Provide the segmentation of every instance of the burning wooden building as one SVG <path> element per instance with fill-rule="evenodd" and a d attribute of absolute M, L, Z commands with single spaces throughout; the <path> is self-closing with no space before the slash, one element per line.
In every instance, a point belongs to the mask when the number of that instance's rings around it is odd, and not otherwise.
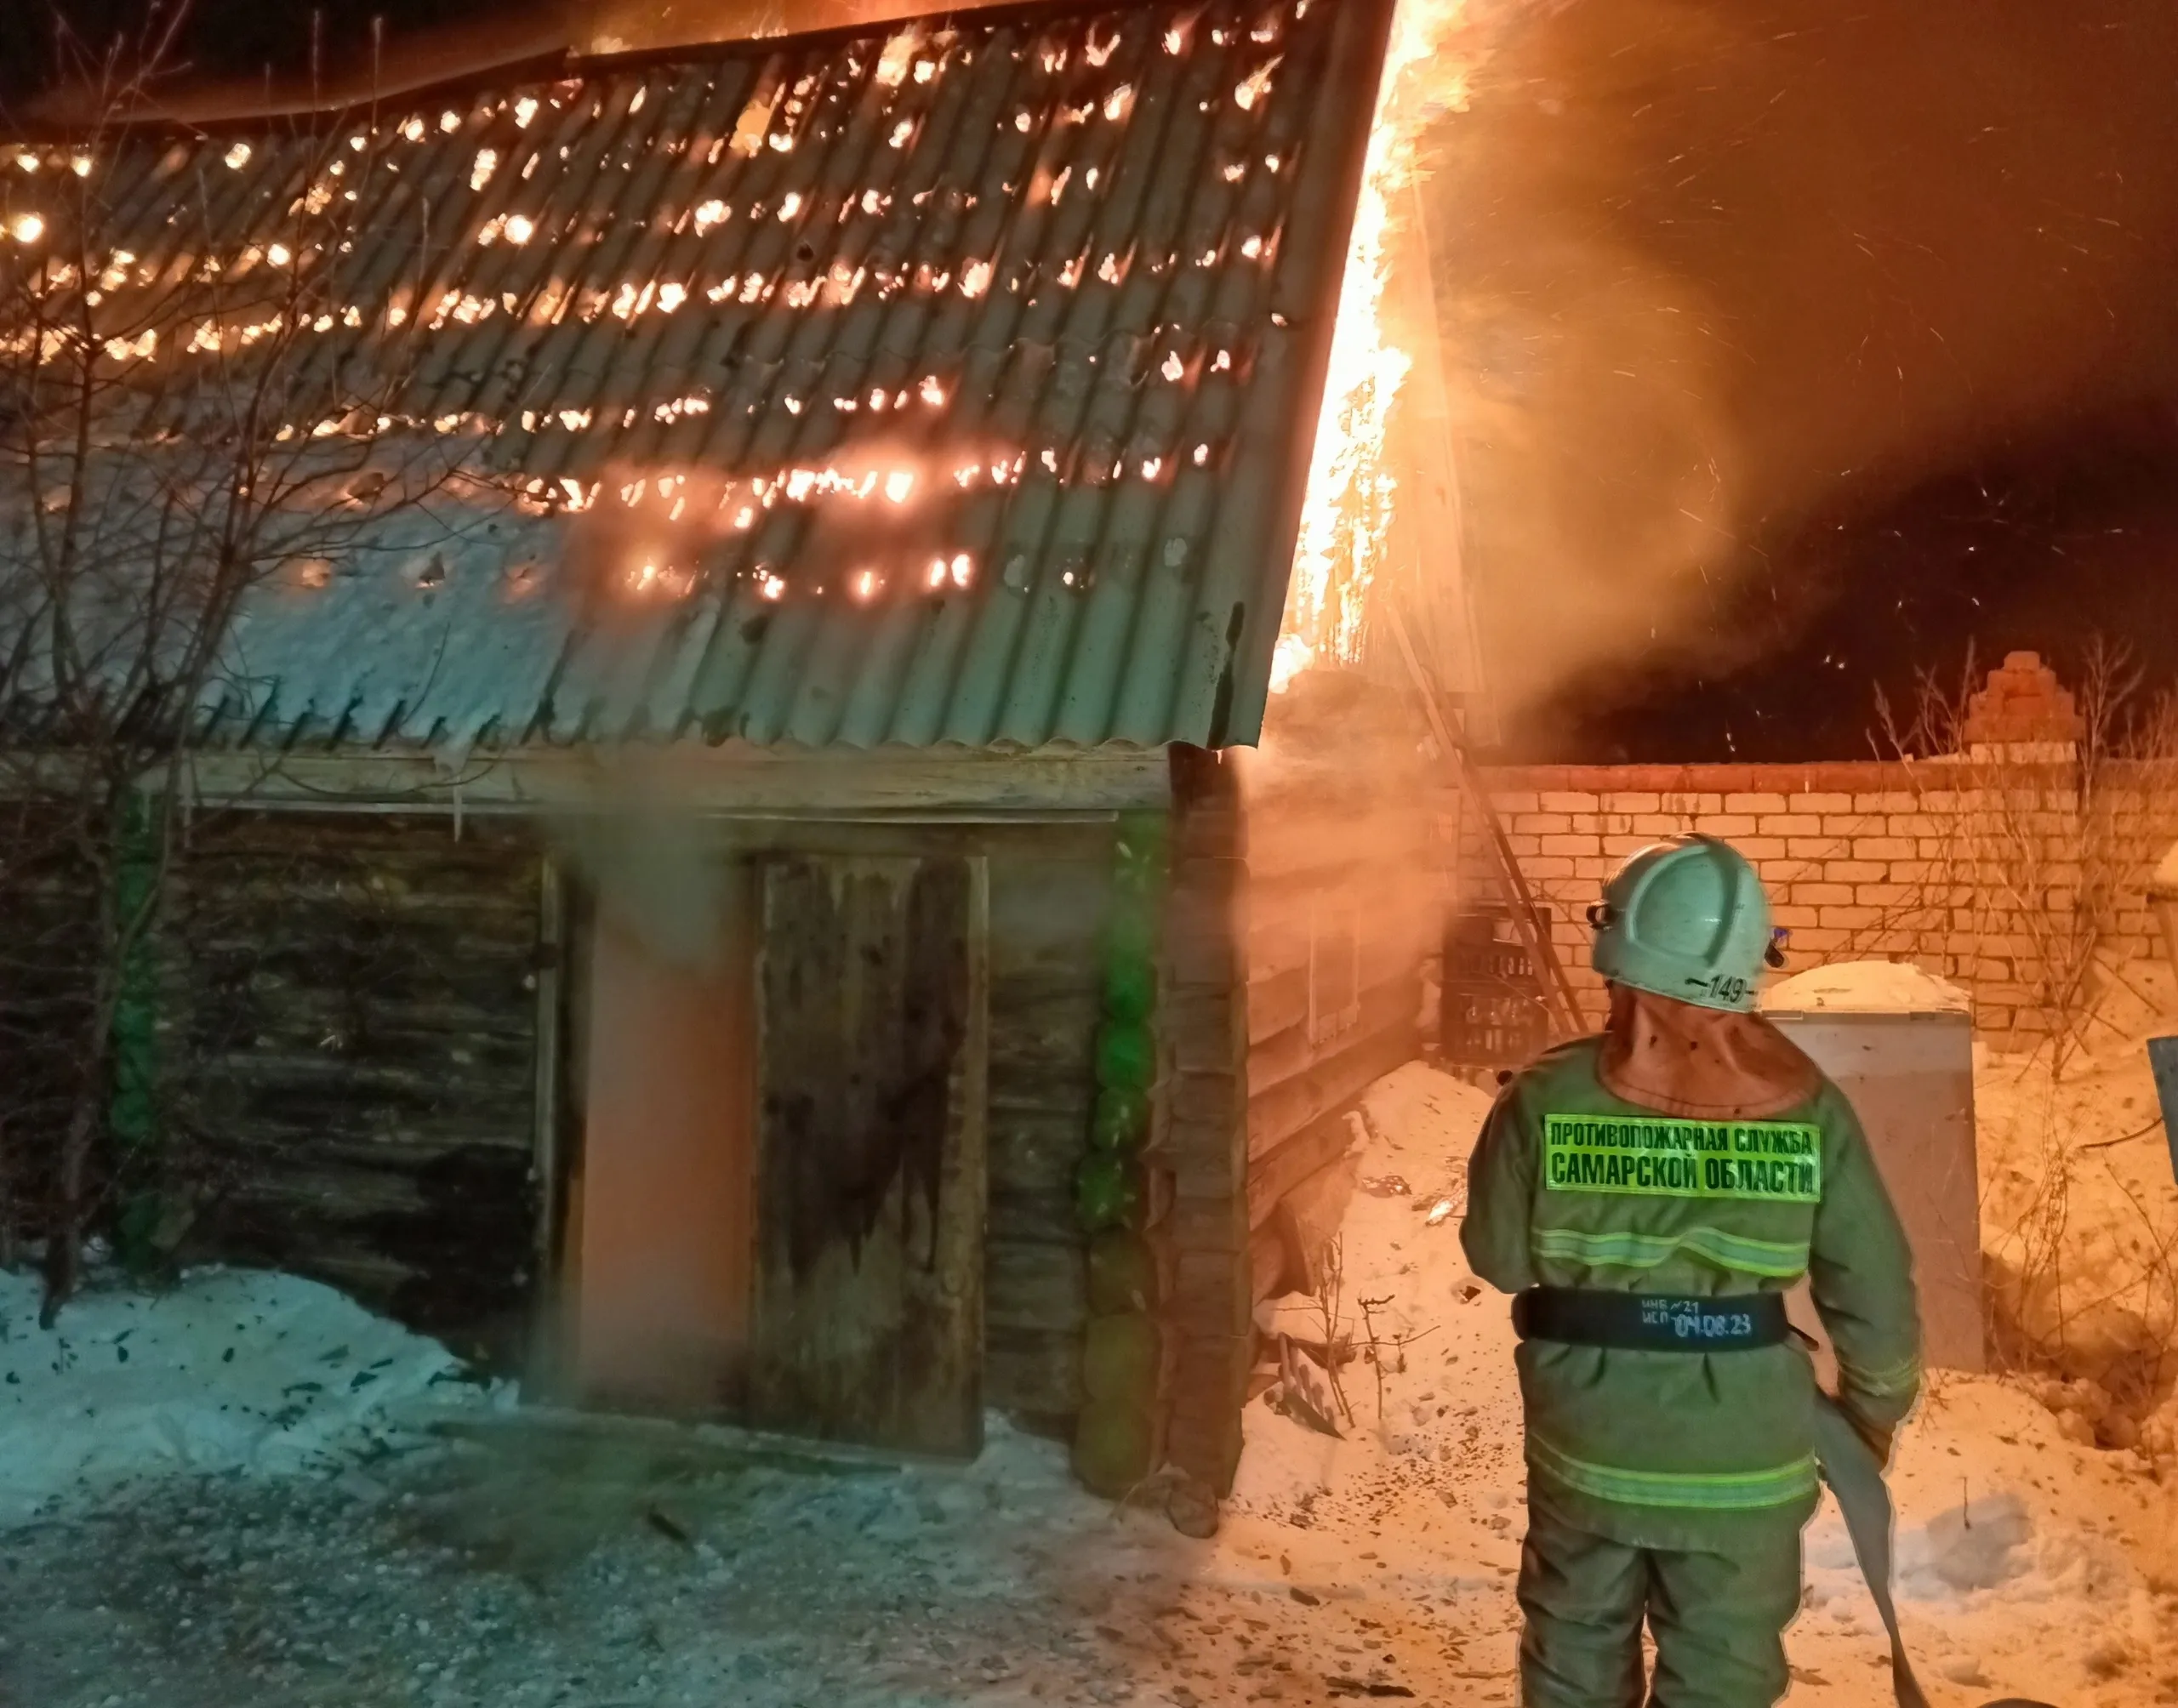
<path fill-rule="evenodd" d="M 278 553 L 221 609 L 206 669 L 128 680 L 175 732 L 180 765 L 145 782 L 174 832 L 162 898 L 123 1002 L 180 1254 L 299 1270 L 592 1403 L 690 1411 L 910 1449 L 972 1451 L 989 1407 L 1070 1433 L 1086 1478 L 1119 1491 L 1166 1462 L 1216 1487 L 1230 1480 L 1261 1296 L 1303 1278 L 1312 1198 L 1332 1191 L 1354 1096 L 1412 1051 L 1429 908 L 1417 718 L 1331 672 L 1272 697 L 1273 666 L 1391 7 L 1383 0 L 1194 0 L 1103 13 L 1046 6 L 556 65 L 307 118 L 22 140 L 4 174 L 14 267 L 100 297 L 197 292 L 87 355 L 130 404 L 138 447 L 190 442 L 192 364 L 248 364 L 250 328 L 203 298 L 252 276 L 319 280 L 311 306 L 257 324 L 300 374 L 288 400 L 404 348 L 397 396 L 373 410 L 288 411 L 266 443 L 359 447 L 342 482 L 295 490 L 349 522 L 334 547 Z M 399 447 L 427 444 L 448 467 L 427 493 L 381 502 Z M 313 251 L 282 231 L 329 203 L 351 235 Z M 73 231 L 64 189 L 100 185 L 108 231 Z M 32 600 L 9 618 L 33 659 L 52 622 Z M 37 703 L 38 669 L 18 665 L 10 704 Z"/>

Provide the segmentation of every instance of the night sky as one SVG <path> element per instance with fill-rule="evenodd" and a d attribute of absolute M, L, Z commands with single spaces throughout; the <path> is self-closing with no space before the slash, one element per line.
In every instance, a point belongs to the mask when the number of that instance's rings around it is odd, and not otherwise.
<path fill-rule="evenodd" d="M 1492 685 L 1515 703 L 1514 751 L 1555 760 L 1865 757 L 1878 682 L 1898 695 L 1923 666 L 1955 676 L 1967 649 L 2037 648 L 2067 670 L 2095 633 L 2131 642 L 2163 680 L 2178 669 L 2178 9 L 2160 0 L 1580 0 L 1525 8 L 1476 81 L 1471 106 L 1434 127 L 1426 202 L 1453 385 L 1467 400 L 1459 461 Z"/>
<path fill-rule="evenodd" d="M 417 28 L 447 13 L 443 0 L 373 0 L 373 4 L 331 4 L 331 8 L 277 3 L 273 0 L 194 0 L 183 16 L 183 47 L 175 73 L 248 77 L 266 66 L 308 67 L 311 48 L 311 13 L 317 13 L 321 43 L 337 55 L 368 51 L 372 17 L 386 17 L 389 28 Z M 104 44 L 119 34 L 135 38 L 173 8 L 150 9 L 142 0 L 62 0 L 57 8 L 32 0 L 9 0 L 0 6 L 0 88 L 10 100 L 19 100 L 49 78 L 54 61 L 54 17 L 61 17 L 83 42 Z"/>
<path fill-rule="evenodd" d="M 1876 685 L 1905 690 L 1916 669 L 2032 646 L 2067 669 L 2096 634 L 2130 641 L 2159 680 L 2178 672 L 2178 6 L 2151 0 L 1470 0 L 1499 36 L 1468 105 L 1432 131 L 1423 196 L 1455 390 L 1468 399 L 1457 446 L 1483 631 L 1518 757 L 1560 759 L 1783 759 L 1866 754 Z M 197 0 L 186 48 L 196 71 L 225 79 L 308 64 L 311 11 L 288 0 Z M 321 9 L 330 58 L 363 53 L 373 14 L 410 39 L 451 14 L 443 0 L 373 0 Z M 15 101 L 51 57 L 43 8 L 0 4 L 0 77 Z M 66 0 L 70 17 L 91 36 L 143 17 L 142 0 Z"/>
<path fill-rule="evenodd" d="M 310 66 L 314 29 L 326 58 L 362 55 L 369 52 L 372 19 L 383 18 L 388 32 L 420 31 L 456 11 L 443 0 L 384 0 L 311 6 L 288 0 L 194 0 L 183 9 L 183 34 L 176 74 L 227 77 L 258 76 L 268 66 L 301 72 Z M 53 6 L 35 0 L 5 0 L 0 6 L 0 91 L 14 101 L 48 79 L 55 60 L 54 20 L 64 20 L 83 42 L 104 43 L 122 36 L 134 39 L 174 12 L 172 5 L 148 6 L 144 0 L 63 0 Z M 488 0 L 458 9 L 464 14 L 495 9 Z"/>

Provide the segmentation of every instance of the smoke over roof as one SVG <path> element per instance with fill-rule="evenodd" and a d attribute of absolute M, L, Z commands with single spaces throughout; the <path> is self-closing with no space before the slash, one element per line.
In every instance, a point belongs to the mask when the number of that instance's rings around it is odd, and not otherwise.
<path fill-rule="evenodd" d="M 2102 598 L 2101 627 L 2131 627 L 2154 562 L 2178 544 L 2178 517 L 2144 496 L 2172 485 L 2178 323 L 2168 307 L 2178 264 L 2178 11 L 2141 0 L 1930 0 L 1844 14 L 1824 0 L 1767 0 L 1736 9 L 1656 0 L 1587 0 L 1515 14 L 1462 111 L 1439 127 L 1428 207 L 1487 660 L 1531 752 L 1594 749 L 1634 704 L 1634 746 L 1664 757 L 1861 743 L 1873 669 L 1957 661 L 1981 591 L 2082 626 L 2081 595 Z M 2004 634 L 1993 610 L 1981 631 L 1985 651 L 2038 640 Z"/>

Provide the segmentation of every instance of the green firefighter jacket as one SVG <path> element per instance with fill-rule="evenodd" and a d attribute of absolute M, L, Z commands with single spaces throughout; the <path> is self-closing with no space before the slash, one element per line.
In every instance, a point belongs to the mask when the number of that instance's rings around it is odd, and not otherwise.
<path fill-rule="evenodd" d="M 1509 1293 L 1539 1284 L 1700 1297 L 1790 1288 L 1804 1273 L 1838 1355 L 1842 1402 L 1871 1423 L 1894 1425 L 1909 1411 L 1919 1386 L 1919 1329 L 1908 1245 L 1849 1102 L 1827 1079 L 1805 1103 L 1761 1121 L 1701 1122 L 1658 1113 L 1612 1096 L 1597 1077 L 1600 1037 L 1554 1048 L 1508 1084 L 1486 1120 L 1471 1160 L 1462 1244 L 1474 1272 Z M 1810 1433 L 1815 1383 L 1810 1358 L 1797 1344 L 1715 1353 L 1616 1350 L 1531 1341 L 1518 1348 L 1531 1494 L 1581 1527 L 1640 1547 L 1702 1547 L 1737 1526 L 1810 1514 L 1817 1489 Z"/>

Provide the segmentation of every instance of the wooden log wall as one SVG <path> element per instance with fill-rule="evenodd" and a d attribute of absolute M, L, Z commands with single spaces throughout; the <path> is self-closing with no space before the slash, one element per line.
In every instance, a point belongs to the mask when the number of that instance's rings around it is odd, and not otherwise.
<path fill-rule="evenodd" d="M 1351 1181 L 1349 1112 L 1371 1082 L 1418 1054 L 1423 965 L 1440 933 L 1444 907 L 1431 861 L 1428 777 L 1419 712 L 1399 695 L 1337 672 L 1307 671 L 1271 702 L 1263 748 L 1243 757 L 1247 907 L 1246 936 L 1247 1226 L 1252 1299 L 1315 1285 L 1324 1242 L 1336 1228 Z"/>
<path fill-rule="evenodd" d="M 46 1229 L 56 1161 L 79 1073 L 79 1047 L 90 1016 L 97 954 L 97 899 L 93 876 L 66 835 L 67 823 L 59 812 L 37 804 L 0 802 L 0 1264 L 14 1264 Z"/>
<path fill-rule="evenodd" d="M 1173 751 L 1176 811 L 1156 1019 L 1166 1091 L 1155 1156 L 1171 1177 L 1172 1207 L 1160 1231 L 1172 1269 L 1165 1316 L 1169 1349 L 1166 1459 L 1222 1495 L 1229 1492 L 1241 1445 L 1240 1418 L 1253 1352 L 1248 1260 L 1245 970 L 1242 956 L 1249 912 L 1236 766 L 1232 756 L 1177 747 Z"/>
<path fill-rule="evenodd" d="M 986 1400 L 1031 1427 L 1063 1434 L 1081 1401 L 1081 1346 L 1087 1312 L 1086 1241 L 1074 1205 L 1075 1173 L 1087 1151 L 1096 1090 L 1093 1052 L 1100 1007 L 1100 939 L 1110 897 L 1114 830 L 1105 824 L 1088 832 L 1057 827 L 1038 838 L 995 842 L 989 857 L 989 1210 L 985 1279 Z"/>
<path fill-rule="evenodd" d="M 436 817 L 225 813 L 200 820 L 187 832 L 162 932 L 162 1142 L 197 1213 L 185 1250 L 191 1257 L 278 1267 L 330 1283 L 471 1357 L 507 1368 L 522 1356 L 533 1279 L 536 1221 L 533 1118 L 541 860 L 520 826 Z"/>
<path fill-rule="evenodd" d="M 470 820 L 458 843 L 445 819 L 254 814 L 207 818 L 191 830 L 165 930 L 163 1092 L 173 1149 L 202 1208 L 187 1250 L 193 1258 L 272 1265 L 324 1279 L 425 1330 L 505 1363 L 517 1357 L 529 1301 L 536 1198 L 531 1168 L 539 858 L 526 831 L 495 820 Z M 984 853 L 989 873 L 989 1186 L 984 1400 L 1031 1426 L 1063 1433 L 1080 1403 L 1086 1246 L 1074 1207 L 1075 1174 L 1089 1147 L 1101 974 L 1098 948 L 1111 887 L 1113 827 L 1094 823 L 849 831 L 784 825 L 749 848 Z"/>

